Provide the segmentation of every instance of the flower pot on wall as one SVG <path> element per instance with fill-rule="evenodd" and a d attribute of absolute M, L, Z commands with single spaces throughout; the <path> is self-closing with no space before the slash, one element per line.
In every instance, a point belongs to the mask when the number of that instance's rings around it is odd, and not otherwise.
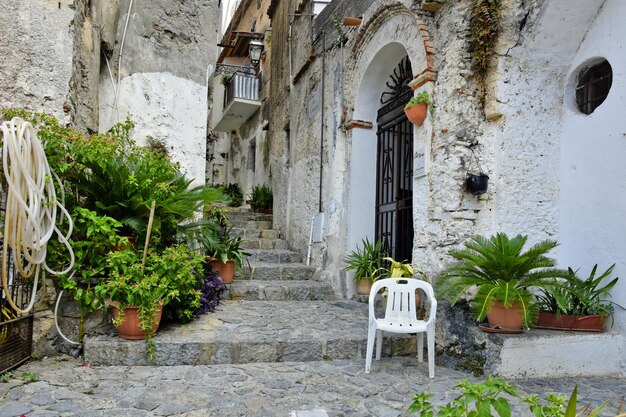
<path fill-rule="evenodd" d="M 539 328 L 555 330 L 584 331 L 593 332 L 604 332 L 604 326 L 607 315 L 596 315 L 582 316 L 562 315 L 558 316 L 554 313 L 546 311 L 540 311 L 536 327 Z"/>
<path fill-rule="evenodd" d="M 506 307 L 501 303 L 496 301 L 491 306 L 487 315 L 489 325 L 492 329 L 515 330 L 515 331 L 523 329 L 523 310 L 520 305 L 514 304 L 510 307 Z"/>
<path fill-rule="evenodd" d="M 467 189 L 471 194 L 476 195 L 480 195 L 486 192 L 488 188 L 488 184 L 489 176 L 483 173 L 477 174 L 469 174 L 466 180 L 466 185 Z"/>
<path fill-rule="evenodd" d="M 418 103 L 420 104 L 415 104 L 409 107 L 404 109 L 405 114 L 410 121 L 417 126 L 422 126 L 427 114 L 427 109 L 428 105 L 425 103 Z"/>

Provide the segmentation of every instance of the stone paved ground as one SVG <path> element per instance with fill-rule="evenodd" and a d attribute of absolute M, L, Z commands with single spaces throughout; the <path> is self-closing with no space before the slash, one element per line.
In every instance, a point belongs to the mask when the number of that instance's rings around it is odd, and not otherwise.
<path fill-rule="evenodd" d="M 437 367 L 435 380 L 427 379 L 427 365 L 412 358 L 388 358 L 374 364 L 372 374 L 365 374 L 363 360 L 295 363 L 262 363 L 234 365 L 150 367 L 84 367 L 79 360 L 62 357 L 45 359 L 24 365 L 15 372 L 18 376 L 25 372 L 33 372 L 40 380 L 29 384 L 16 380 L 0 384 L 0 417 L 19 416 L 125 416 L 286 416 L 309 417 L 338 416 L 407 416 L 406 409 L 414 392 L 426 389 L 435 394 L 434 401 L 450 400 L 453 396 L 450 388 L 467 375 L 441 367 Z M 597 402 L 610 398 L 613 411 L 626 391 L 626 381 L 622 380 L 597 379 L 525 380 L 515 382 L 525 391 L 542 393 L 548 391 L 570 392 L 575 382 L 579 383 L 582 398 Z M 526 408 L 517 405 L 512 416 L 527 416 Z"/>

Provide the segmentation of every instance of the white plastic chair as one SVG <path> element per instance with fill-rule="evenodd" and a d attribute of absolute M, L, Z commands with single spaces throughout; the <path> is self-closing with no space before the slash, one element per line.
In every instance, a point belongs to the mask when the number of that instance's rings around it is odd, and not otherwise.
<path fill-rule="evenodd" d="M 427 334 L 429 373 L 430 378 L 434 378 L 435 332 L 435 325 L 437 304 L 432 286 L 428 283 L 419 279 L 407 278 L 389 278 L 376 281 L 372 286 L 369 299 L 369 324 L 366 363 L 365 369 L 366 373 L 370 373 L 374 342 L 377 338 L 376 355 L 376 361 L 381 358 L 383 332 L 398 333 L 417 333 L 417 353 L 419 362 L 423 362 L 423 333 Z M 422 289 L 430 301 L 430 311 L 427 320 L 420 320 L 416 318 L 415 290 Z M 387 288 L 387 301 L 385 316 L 381 318 L 375 318 L 374 299 L 377 293 L 383 288 Z"/>

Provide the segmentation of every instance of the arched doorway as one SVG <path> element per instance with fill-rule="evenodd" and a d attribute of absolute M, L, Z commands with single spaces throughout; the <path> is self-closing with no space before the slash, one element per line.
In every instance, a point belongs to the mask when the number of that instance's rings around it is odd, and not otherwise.
<path fill-rule="evenodd" d="M 375 238 L 381 241 L 387 253 L 398 261 L 412 261 L 413 241 L 413 127 L 406 117 L 403 110 L 405 104 L 413 96 L 413 91 L 408 85 L 413 77 L 410 60 L 406 55 L 395 67 L 386 84 L 386 88 L 380 96 L 380 107 L 377 113 L 376 191 Z"/>

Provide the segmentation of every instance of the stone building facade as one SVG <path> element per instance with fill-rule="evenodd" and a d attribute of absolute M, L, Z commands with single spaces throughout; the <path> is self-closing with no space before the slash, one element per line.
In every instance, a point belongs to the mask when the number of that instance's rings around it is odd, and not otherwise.
<path fill-rule="evenodd" d="M 242 0 L 240 1 L 225 1 L 222 5 L 222 24 L 226 26 L 220 29 L 220 50 L 215 68 L 210 80 L 211 86 L 211 98 L 209 120 L 209 128 L 211 135 L 208 146 L 207 180 L 214 184 L 235 183 L 240 186 L 245 197 L 249 196 L 254 186 L 261 185 L 270 185 L 269 143 L 267 139 L 269 103 L 267 99 L 270 82 L 269 70 L 272 52 L 272 35 L 268 13 L 269 0 Z M 251 41 L 262 42 L 263 50 L 260 61 L 256 68 L 252 65 L 249 55 L 249 46 Z"/>
<path fill-rule="evenodd" d="M 115 123 L 130 117 L 137 124 L 131 135 L 142 145 L 151 138 L 163 142 L 172 156 L 198 185 L 205 183 L 205 172 L 208 96 L 208 77 L 214 65 L 217 52 L 218 6 L 216 1 L 173 2 L 168 0 L 141 2 L 126 0 L 97 0 L 23 1 L 17 6 L 12 1 L 0 0 L 3 12 L 0 16 L 0 49 L 3 57 L 0 67 L 0 107 L 24 107 L 54 115 L 64 123 L 86 132 L 105 131 Z M 48 355 L 62 344 L 54 327 L 51 309 L 56 299 L 51 281 L 37 306 L 35 325 L 35 353 Z M 69 337 L 76 337 L 77 311 L 68 303 L 63 303 L 62 314 L 71 317 L 61 323 Z M 87 324 L 88 329 L 102 326 L 107 320 L 94 315 Z"/>
<path fill-rule="evenodd" d="M 621 115 L 626 97 L 624 81 L 623 25 L 618 22 L 626 16 L 626 5 L 617 0 L 569 1 L 503 0 L 495 55 L 483 81 L 472 71 L 472 53 L 468 37 L 472 1 L 383 0 L 363 1 L 333 0 L 317 18 L 308 16 L 313 5 L 307 0 L 272 0 L 270 7 L 273 43 L 286 46 L 273 51 L 270 94 L 270 142 L 272 181 L 274 192 L 274 226 L 282 231 L 294 249 L 307 253 L 312 216 L 323 212 L 322 241 L 313 243 L 314 263 L 320 267 L 322 278 L 334 284 L 336 292 L 350 299 L 356 292 L 350 276 L 344 270 L 343 257 L 366 237 L 375 238 L 377 186 L 377 143 L 384 128 L 380 114 L 401 72 L 401 63 L 408 58 L 411 75 L 408 85 L 415 94 L 426 90 L 437 106 L 422 126 L 405 133 L 411 140 L 407 192 L 411 191 L 410 261 L 434 279 L 449 259 L 448 252 L 476 234 L 489 236 L 498 232 L 528 235 L 530 244 L 549 238 L 561 243 L 553 254 L 562 267 L 570 266 L 586 276 L 595 264 L 604 269 L 616 262 L 615 276 L 626 276 L 626 224 L 620 215 L 626 206 L 622 191 L 626 184 L 622 152 L 624 148 L 624 128 Z M 588 115 L 577 104 L 577 86 L 585 71 L 607 60 L 612 70 L 612 84 L 604 102 Z M 471 195 L 464 186 L 468 174 L 483 171 L 489 175 L 489 191 L 479 196 Z M 620 336 L 626 329 L 626 312 L 617 308 L 612 333 Z M 621 280 L 613 292 L 613 301 L 626 306 L 626 280 Z M 343 26 L 343 17 L 362 18 L 358 26 Z M 624 338 L 611 339 L 617 352 L 624 352 Z"/>

